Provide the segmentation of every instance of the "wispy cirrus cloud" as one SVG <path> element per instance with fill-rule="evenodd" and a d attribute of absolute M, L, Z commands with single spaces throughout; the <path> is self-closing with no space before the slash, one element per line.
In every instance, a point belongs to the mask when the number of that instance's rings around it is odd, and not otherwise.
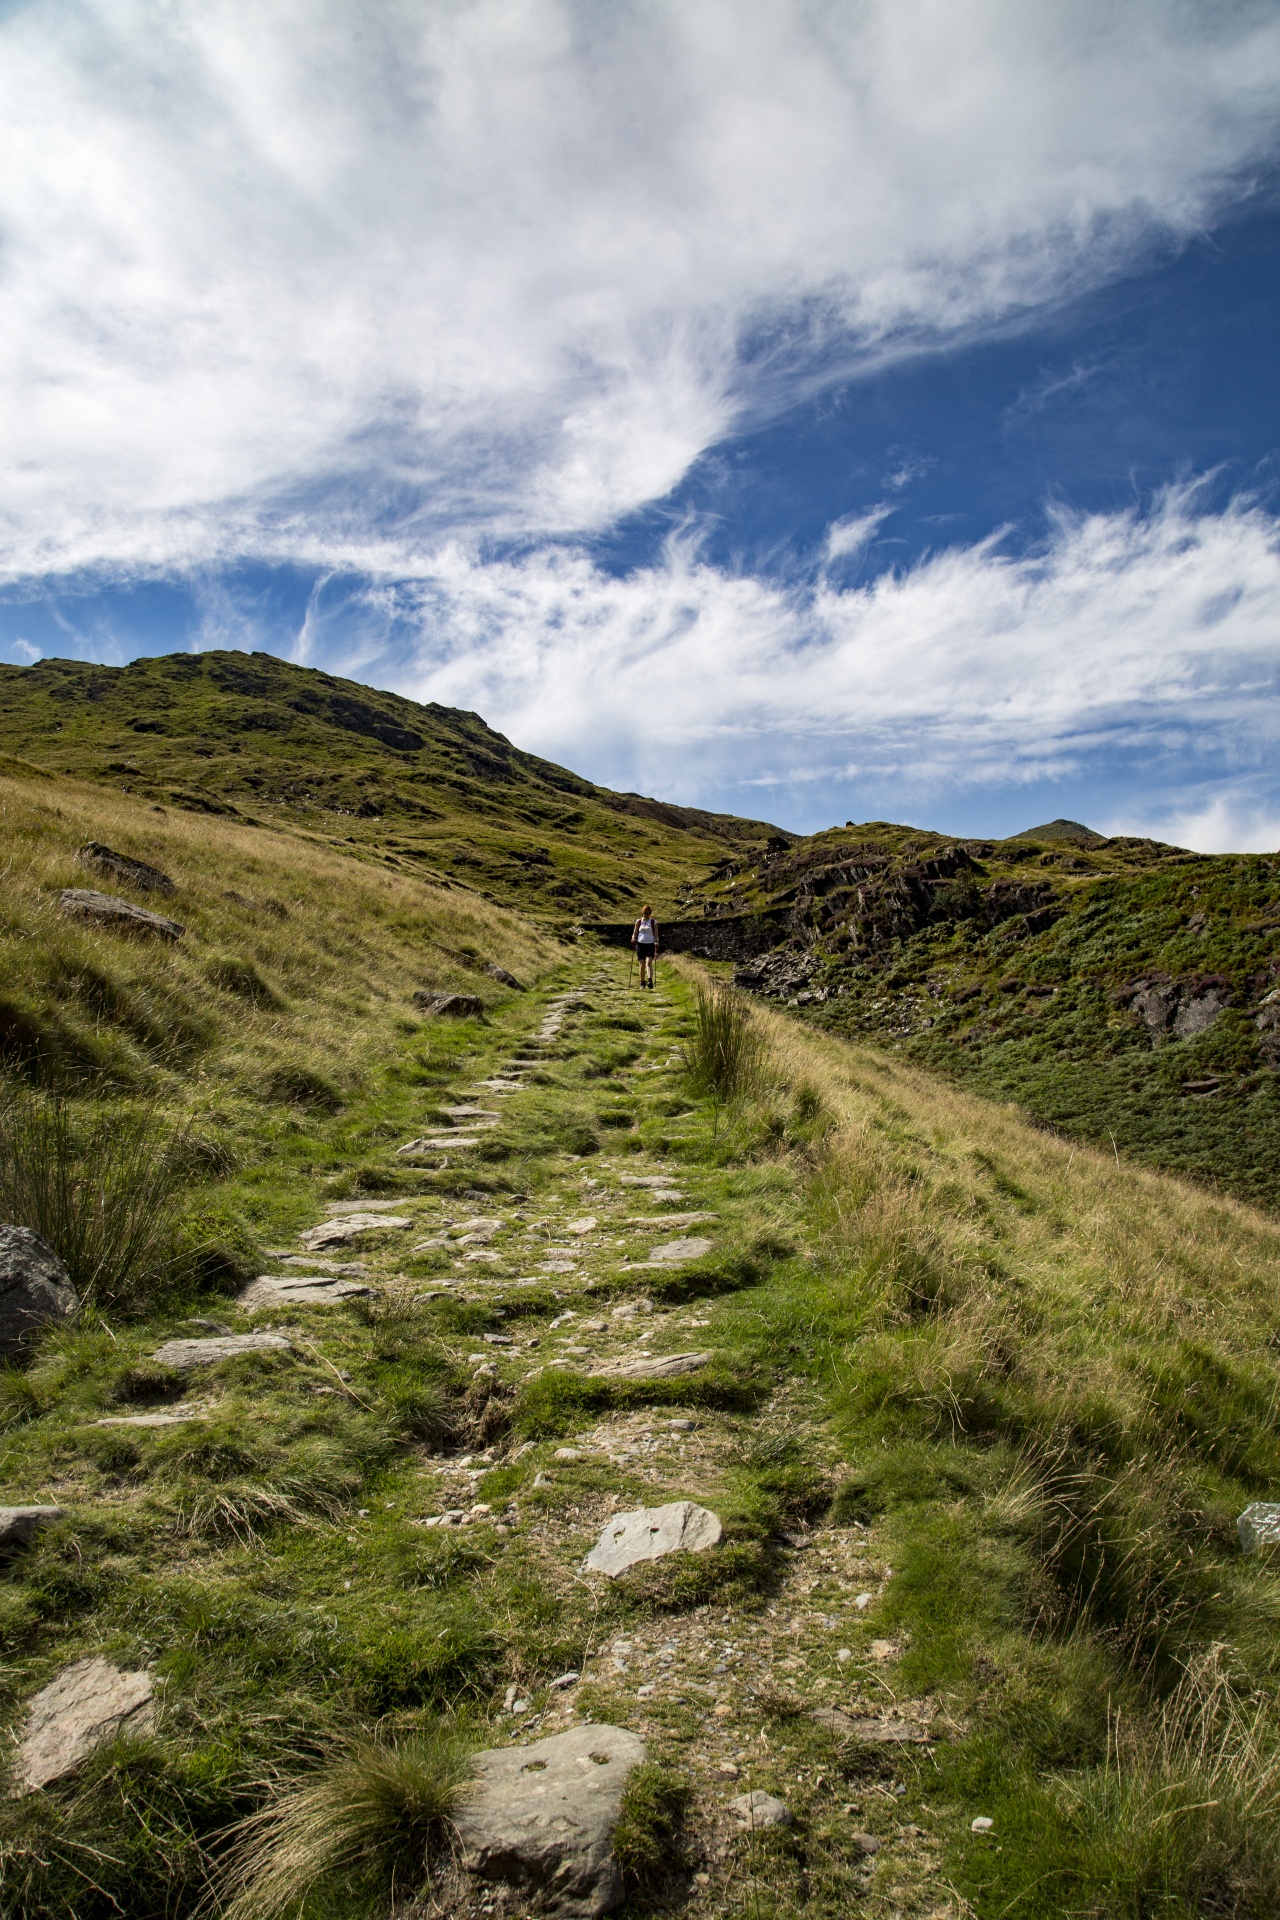
<path fill-rule="evenodd" d="M 242 0 L 73 0 L 0 18 L 0 404 L 13 457 L 0 472 L 7 577 L 150 573 L 255 557 L 346 564 L 363 552 L 408 572 L 450 537 L 581 534 L 662 495 L 739 420 L 875 353 L 982 327 L 1123 269 L 1152 244 L 1196 231 L 1274 155 L 1280 24 L 1272 7 L 1244 4 L 1209 15 L 1149 3 L 877 0 L 854 9 L 812 0 L 597 6 L 564 0 L 474 0 L 427 9 L 406 0 L 286 0 L 266 10 Z"/>

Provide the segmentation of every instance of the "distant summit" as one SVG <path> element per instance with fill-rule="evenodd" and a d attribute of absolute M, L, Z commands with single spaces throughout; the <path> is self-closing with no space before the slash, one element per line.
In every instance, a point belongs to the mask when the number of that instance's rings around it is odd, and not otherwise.
<path fill-rule="evenodd" d="M 1047 824 L 1026 830 L 1015 836 L 1009 836 L 1013 840 L 1023 840 L 1069 842 L 1085 845 L 1103 845 L 1106 837 L 1080 823 L 1060 818 Z"/>

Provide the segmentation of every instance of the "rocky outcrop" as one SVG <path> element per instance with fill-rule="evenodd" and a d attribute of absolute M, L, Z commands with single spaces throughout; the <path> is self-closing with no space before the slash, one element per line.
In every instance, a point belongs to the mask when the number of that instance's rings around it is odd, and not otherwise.
<path fill-rule="evenodd" d="M 66 1321 L 78 1310 L 79 1302 L 64 1263 L 44 1239 L 27 1227 L 0 1223 L 0 1354 L 14 1356 L 37 1335 L 43 1325 Z"/>
<path fill-rule="evenodd" d="M 645 1758 L 645 1744 L 635 1733 L 605 1724 L 591 1724 L 520 1747 L 483 1751 L 474 1758 L 475 1781 L 454 1817 L 463 1867 L 481 1879 L 510 1883 L 536 1898 L 539 1911 L 562 1920 L 592 1920 L 620 1904 L 624 1887 L 612 1845 L 627 1777 Z"/>
<path fill-rule="evenodd" d="M 703 1552 L 719 1544 L 723 1536 L 723 1525 L 715 1513 L 687 1500 L 655 1508 L 644 1508 L 617 1515 L 607 1525 L 585 1561 L 586 1568 L 615 1579 L 634 1565 L 681 1551 Z"/>
<path fill-rule="evenodd" d="M 300 1244 L 310 1252 L 317 1252 L 327 1246 L 342 1245 L 375 1232 L 408 1229 L 413 1223 L 407 1217 L 384 1213 L 362 1212 L 331 1219 L 298 1235 Z"/>
<path fill-rule="evenodd" d="M 129 885 L 139 891 L 159 893 L 164 896 L 172 896 L 178 891 L 175 882 L 159 869 L 125 855 L 118 853 L 101 843 L 91 842 L 81 848 L 76 856 L 79 864 L 106 875 L 121 884 Z"/>
<path fill-rule="evenodd" d="M 19 1794 L 43 1787 L 74 1772 L 99 1746 L 121 1734 L 150 1733 L 154 1724 L 153 1676 L 147 1671 L 124 1672 L 102 1658 L 88 1658 L 65 1669 L 30 1702 L 27 1724 L 14 1765 L 14 1788 Z"/>
<path fill-rule="evenodd" d="M 1143 976 L 1129 983 L 1117 996 L 1119 1003 L 1129 1005 L 1143 1020 L 1151 1034 L 1154 1045 L 1196 1037 L 1207 1030 L 1231 1003 L 1234 997 L 1229 983 L 1220 975 L 1194 975 L 1181 980 L 1158 976 Z"/>
<path fill-rule="evenodd" d="M 154 937 L 173 942 L 180 940 L 186 929 L 176 922 L 119 898 L 87 889 L 63 889 L 59 899 L 60 912 L 69 917 L 87 920 L 116 932 Z"/>
<path fill-rule="evenodd" d="M 519 991 L 525 991 L 516 977 L 496 963 L 487 963 L 484 968 L 484 973 L 500 984 L 512 990 Z"/>

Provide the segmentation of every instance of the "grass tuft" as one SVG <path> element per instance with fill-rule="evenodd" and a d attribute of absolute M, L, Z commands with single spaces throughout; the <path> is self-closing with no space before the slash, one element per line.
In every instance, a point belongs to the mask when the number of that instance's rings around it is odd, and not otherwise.
<path fill-rule="evenodd" d="M 352 1741 L 310 1777 L 277 1787 L 267 1805 L 234 1828 L 221 1876 L 222 1920 L 272 1920 L 287 1913 L 320 1885 L 344 1883 L 395 1899 L 426 1881 L 447 1837 L 449 1818 L 467 1774 L 466 1751 L 455 1735 L 434 1729 L 399 1740 Z"/>
<path fill-rule="evenodd" d="M 726 1104 L 755 1090 L 762 1080 L 764 1038 L 743 996 L 717 985 L 706 987 L 700 983 L 695 987 L 693 1032 L 683 1049 L 683 1063 L 692 1090 Z"/>
<path fill-rule="evenodd" d="M 138 1309 L 157 1304 L 173 1281 L 178 1247 L 178 1196 L 182 1180 L 180 1151 L 155 1110 L 116 1112 L 93 1119 L 80 1119 L 63 1097 L 39 1095 L 11 1084 L 0 1099 L 0 1216 L 39 1233 L 61 1257 L 83 1306 Z"/>

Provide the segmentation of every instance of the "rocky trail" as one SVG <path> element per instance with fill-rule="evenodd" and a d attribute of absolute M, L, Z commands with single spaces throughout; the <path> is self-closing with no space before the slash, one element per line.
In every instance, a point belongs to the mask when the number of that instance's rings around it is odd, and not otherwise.
<path fill-rule="evenodd" d="M 388 1150 L 436 1177 L 475 1164 L 475 1187 L 328 1203 L 216 1319 L 190 1324 L 151 1348 L 146 1363 L 180 1382 L 180 1397 L 157 1409 L 97 1414 L 92 1424 L 145 1442 L 181 1433 L 191 1441 L 253 1400 L 253 1365 L 267 1358 L 292 1370 L 291 1389 L 359 1411 L 367 1402 L 344 1359 L 363 1328 L 347 1318 L 358 1304 L 375 1333 L 430 1314 L 447 1361 L 467 1375 L 474 1444 L 438 1452 L 420 1446 L 389 1497 L 336 1523 L 347 1595 L 375 1579 L 378 1556 L 410 1534 L 465 1539 L 461 1584 L 522 1595 L 486 1710 L 463 1660 L 454 1677 L 482 1758 L 459 1814 L 459 1877 L 422 1899 L 422 1912 L 596 1914 L 612 1907 L 706 1915 L 746 1911 L 958 1913 L 938 1875 L 915 1784 L 949 1721 L 938 1699 L 905 1697 L 894 1680 L 904 1641 L 876 1624 L 892 1569 L 872 1527 L 795 1521 L 771 1529 L 750 1516 L 742 1462 L 802 1444 L 808 1478 L 823 1487 L 839 1463 L 809 1389 L 779 1365 L 774 1381 L 734 1382 L 733 1317 L 744 1311 L 744 1247 L 761 1229 L 789 1232 L 788 1181 L 707 1161 L 705 1114 L 680 1096 L 683 981 L 629 993 L 623 968 L 612 960 L 588 965 L 508 1052 L 430 1100 L 432 1129 Z M 69 1775 L 126 1724 L 150 1734 L 165 1688 L 100 1658 L 62 1669 L 26 1707 L 14 1775 L 29 1788 Z M 569 1103 L 578 1126 L 604 1124 L 606 1150 L 583 1159 L 555 1153 L 536 1193 L 496 1189 L 476 1151 L 506 1130 L 539 1148 Z M 665 1807 L 661 1854 L 625 1875 L 612 1844 L 633 1775 Z M 586 1082 L 561 1083 L 589 1036 L 626 1042 Z M 511 1432 L 508 1411 L 540 1392 L 545 1439 Z M 656 1147 L 634 1138 L 634 1117 L 663 1107 L 669 1118 Z M 51 1506 L 11 1522 L 15 1542 L 62 1512 Z M 529 1629 L 537 1613 L 556 1621 L 550 1636 Z"/>

